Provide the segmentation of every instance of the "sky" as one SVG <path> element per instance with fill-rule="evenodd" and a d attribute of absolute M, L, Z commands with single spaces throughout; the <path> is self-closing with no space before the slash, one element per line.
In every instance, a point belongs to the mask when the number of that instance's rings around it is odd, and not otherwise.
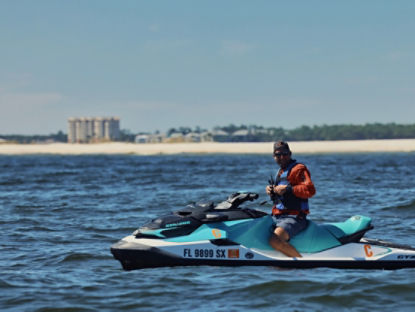
<path fill-rule="evenodd" d="M 0 134 L 48 134 L 60 131 L 67 132 L 67 118 L 73 117 L 119 116 L 121 127 L 134 133 L 160 131 L 181 127 L 212 129 L 217 126 L 238 125 L 252 125 L 290 129 L 305 125 L 362 124 L 379 122 L 408 124 L 415 123 L 415 1 L 355 0 L 344 1 L 212 0 L 154 0 L 114 1 L 100 0 L 0 0 Z"/>

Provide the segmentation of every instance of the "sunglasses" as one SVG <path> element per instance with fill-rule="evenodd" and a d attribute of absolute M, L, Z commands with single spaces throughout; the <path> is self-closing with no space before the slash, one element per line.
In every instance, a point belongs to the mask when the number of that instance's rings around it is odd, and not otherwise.
<path fill-rule="evenodd" d="M 279 157 L 284 156 L 289 154 L 287 153 L 274 153 L 273 156 L 274 157 L 278 158 Z"/>

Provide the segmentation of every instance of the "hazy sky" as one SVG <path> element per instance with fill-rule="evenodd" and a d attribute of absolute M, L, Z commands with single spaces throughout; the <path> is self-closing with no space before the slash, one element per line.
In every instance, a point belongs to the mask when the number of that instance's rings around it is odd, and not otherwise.
<path fill-rule="evenodd" d="M 67 118 L 85 116 L 117 116 L 121 118 L 121 128 L 135 132 L 161 130 L 182 126 L 209 128 L 234 124 L 280 126 L 289 129 L 303 125 L 315 125 L 348 123 L 357 124 L 377 122 L 415 123 L 415 1 L 350 0 L 346 1 L 299 1 L 249 0 L 170 1 L 36 0 L 0 0 L 0 134 L 47 134 L 61 130 L 67 133 Z"/>

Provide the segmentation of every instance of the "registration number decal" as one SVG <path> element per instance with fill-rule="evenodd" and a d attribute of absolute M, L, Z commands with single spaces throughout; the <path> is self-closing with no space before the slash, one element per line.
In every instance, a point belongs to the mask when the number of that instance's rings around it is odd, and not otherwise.
<path fill-rule="evenodd" d="M 239 249 L 221 249 L 199 248 L 191 249 L 189 248 L 184 248 L 183 251 L 183 257 L 188 258 L 213 258 L 217 259 L 230 258 L 239 258 Z"/>

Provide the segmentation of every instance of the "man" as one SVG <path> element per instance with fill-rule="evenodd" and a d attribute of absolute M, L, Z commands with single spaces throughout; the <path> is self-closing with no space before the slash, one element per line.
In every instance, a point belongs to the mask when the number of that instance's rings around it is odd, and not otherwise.
<path fill-rule="evenodd" d="M 301 257 L 300 253 L 287 241 L 291 238 L 306 228 L 307 224 L 306 216 L 309 212 L 308 198 L 312 197 L 316 193 L 315 188 L 310 176 L 310 173 L 304 164 L 298 163 L 291 156 L 291 152 L 289 146 L 286 142 L 280 141 L 274 144 L 273 153 L 274 159 L 280 167 L 274 185 L 267 185 L 266 190 L 267 194 L 270 195 L 274 202 L 272 213 L 275 224 L 275 229 L 269 240 L 270 245 L 275 249 L 290 257 Z"/>

